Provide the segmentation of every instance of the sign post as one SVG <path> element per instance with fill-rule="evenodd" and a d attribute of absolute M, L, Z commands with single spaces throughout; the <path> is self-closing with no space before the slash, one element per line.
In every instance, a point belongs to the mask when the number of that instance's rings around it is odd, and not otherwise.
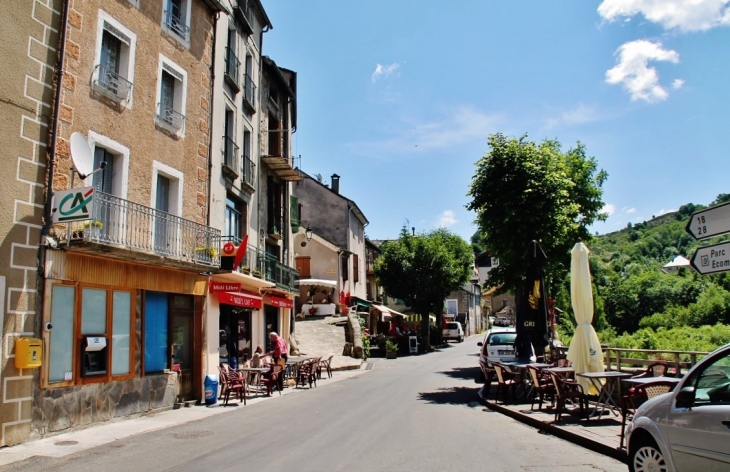
<path fill-rule="evenodd" d="M 693 213 L 691 218 L 685 227 L 686 231 L 696 239 L 700 240 L 724 234 L 730 232 L 730 202 L 722 205 L 717 206 Z"/>
<path fill-rule="evenodd" d="M 730 202 L 693 213 L 685 228 L 687 232 L 696 239 L 701 240 L 724 234 L 730 232 Z M 693 268 L 699 273 L 704 275 L 730 271 L 730 241 L 698 248 L 690 261 Z"/>
<path fill-rule="evenodd" d="M 730 271 L 730 241 L 718 244 L 702 247 L 696 250 L 691 260 L 691 264 L 697 272 L 704 275 L 722 272 Z"/>

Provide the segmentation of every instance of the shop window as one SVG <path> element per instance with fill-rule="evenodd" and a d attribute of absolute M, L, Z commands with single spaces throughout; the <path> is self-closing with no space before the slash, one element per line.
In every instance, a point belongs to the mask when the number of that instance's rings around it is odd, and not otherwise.
<path fill-rule="evenodd" d="M 169 368 L 168 335 L 169 325 L 169 316 L 168 295 L 164 293 L 147 291 L 145 297 L 144 334 L 144 370 L 145 374 L 160 372 Z"/>
<path fill-rule="evenodd" d="M 128 379 L 133 373 L 133 344 L 130 339 L 134 322 L 132 307 L 133 291 L 98 287 L 63 285 L 53 285 L 50 314 L 48 320 L 54 325 L 49 334 L 49 349 L 46 376 L 48 385 L 58 386 Z"/>

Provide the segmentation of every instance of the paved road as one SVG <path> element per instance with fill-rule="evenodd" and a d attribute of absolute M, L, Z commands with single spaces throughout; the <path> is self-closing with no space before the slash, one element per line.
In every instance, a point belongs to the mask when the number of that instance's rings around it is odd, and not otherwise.
<path fill-rule="evenodd" d="M 477 339 L 473 337 L 460 344 L 453 344 L 441 352 L 393 360 L 373 359 L 371 371 L 336 382 L 323 381 L 318 388 L 231 410 L 224 413 L 177 427 L 130 437 L 62 459 L 34 458 L 11 466 L 8 470 L 98 471 L 103 470 L 126 471 L 208 470 L 217 472 L 235 470 L 303 472 L 310 471 L 476 471 L 625 471 L 627 467 L 617 461 L 556 438 L 548 436 L 497 413 L 486 411 L 477 401 L 478 384 L 474 383 Z"/>

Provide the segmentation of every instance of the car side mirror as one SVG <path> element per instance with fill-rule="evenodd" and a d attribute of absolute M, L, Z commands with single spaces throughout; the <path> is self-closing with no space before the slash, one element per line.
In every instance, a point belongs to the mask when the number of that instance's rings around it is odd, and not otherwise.
<path fill-rule="evenodd" d="M 677 393 L 676 400 L 676 408 L 690 408 L 694 404 L 695 398 L 695 387 L 684 387 Z"/>
<path fill-rule="evenodd" d="M 482 342 L 478 342 L 477 344 L 479 347 L 483 346 L 483 343 Z"/>

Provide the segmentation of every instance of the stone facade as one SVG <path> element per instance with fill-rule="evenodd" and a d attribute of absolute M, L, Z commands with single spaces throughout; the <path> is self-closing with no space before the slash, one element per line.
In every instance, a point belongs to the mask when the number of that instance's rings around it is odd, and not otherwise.
<path fill-rule="evenodd" d="M 31 427 L 32 401 L 31 394 L 33 381 L 37 378 L 37 371 L 16 369 L 14 362 L 14 345 L 17 337 L 35 335 L 39 326 L 37 290 L 38 251 L 42 222 L 49 125 L 51 120 L 54 73 L 57 57 L 62 5 L 62 0 L 19 0 L 0 2 L 0 15 L 3 25 L 0 29 L 0 55 L 4 60 L 4 66 L 0 70 L 0 136 L 4 137 L 0 155 L 0 172 L 4 177 L 0 192 L 0 314 L 0 325 L 3 331 L 0 345 L 0 446 L 17 444 L 26 440 Z"/>

